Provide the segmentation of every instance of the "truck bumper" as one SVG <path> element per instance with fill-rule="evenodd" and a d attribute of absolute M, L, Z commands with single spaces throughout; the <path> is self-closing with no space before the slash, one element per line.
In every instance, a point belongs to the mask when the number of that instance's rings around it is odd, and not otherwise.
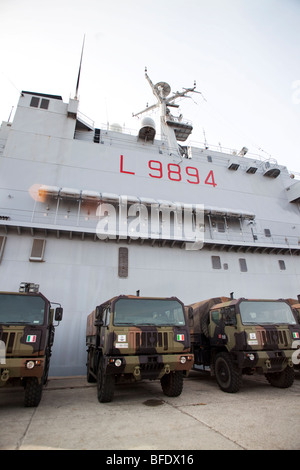
<path fill-rule="evenodd" d="M 159 379 L 164 375 L 176 371 L 182 371 L 188 373 L 191 369 L 194 362 L 194 354 L 184 353 L 182 354 L 163 355 L 119 356 L 112 356 L 106 357 L 105 361 L 106 373 L 109 374 L 130 374 L 134 376 L 136 380 L 144 378 L 153 379 Z"/>
<path fill-rule="evenodd" d="M 30 377 L 36 377 L 39 379 L 41 379 L 43 375 L 45 361 L 44 358 L 36 358 L 6 358 L 5 364 L 1 363 L 0 366 L 0 387 L 5 385 L 14 379 L 18 379 Z"/>
<path fill-rule="evenodd" d="M 260 369 L 262 373 L 275 372 L 279 372 L 283 370 L 288 366 L 293 366 L 292 357 L 294 350 L 288 350 L 266 351 L 257 351 L 253 350 L 248 352 L 238 352 L 237 357 L 238 366 L 240 369 L 249 368 L 253 368 Z"/>

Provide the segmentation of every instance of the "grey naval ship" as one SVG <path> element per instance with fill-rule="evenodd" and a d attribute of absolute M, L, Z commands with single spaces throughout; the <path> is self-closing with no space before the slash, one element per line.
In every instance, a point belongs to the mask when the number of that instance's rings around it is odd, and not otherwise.
<path fill-rule="evenodd" d="M 0 283 L 2 291 L 17 291 L 21 282 L 33 282 L 40 285 L 40 290 L 46 297 L 61 303 L 64 309 L 64 319 L 56 333 L 50 372 L 52 376 L 83 375 L 86 371 L 85 331 L 87 315 L 99 304 L 115 295 L 139 293 L 143 296 L 177 296 L 186 304 L 217 296 L 230 296 L 252 298 L 295 298 L 300 291 L 300 178 L 275 160 L 251 155 L 246 148 L 225 152 L 207 145 L 188 145 L 194 125 L 178 114 L 178 101 L 197 92 L 195 86 L 174 93 L 166 81 L 153 84 L 146 70 L 145 77 L 153 92 L 153 104 L 136 113 L 140 126 L 134 134 L 117 125 L 98 127 L 80 111 L 77 93 L 67 103 L 58 95 L 22 90 L 12 122 L 2 122 L 0 133 Z M 159 125 L 151 118 L 153 111 L 159 114 Z"/>

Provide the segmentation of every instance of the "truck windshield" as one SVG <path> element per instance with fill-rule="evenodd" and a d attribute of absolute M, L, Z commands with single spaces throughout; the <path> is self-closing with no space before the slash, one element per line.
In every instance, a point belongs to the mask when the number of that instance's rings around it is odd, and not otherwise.
<path fill-rule="evenodd" d="M 156 326 L 169 325 L 185 325 L 185 319 L 182 305 L 177 300 L 147 299 L 120 299 L 116 301 L 114 309 L 114 325 L 152 325 Z"/>
<path fill-rule="evenodd" d="M 45 307 L 45 301 L 42 297 L 29 295 L 11 294 L 0 294 L 0 324 L 21 324 L 40 325 L 44 323 Z"/>
<path fill-rule="evenodd" d="M 242 301 L 239 306 L 242 320 L 242 323 L 246 325 L 251 324 L 261 324 L 265 325 L 270 324 L 295 324 L 296 322 L 291 309 L 288 304 L 284 302 L 274 301 Z"/>

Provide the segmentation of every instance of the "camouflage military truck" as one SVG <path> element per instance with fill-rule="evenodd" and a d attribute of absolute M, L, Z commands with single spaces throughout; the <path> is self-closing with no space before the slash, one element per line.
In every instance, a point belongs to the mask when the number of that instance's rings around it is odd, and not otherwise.
<path fill-rule="evenodd" d="M 43 386 L 47 380 L 50 362 L 51 351 L 54 339 L 55 326 L 52 321 L 61 321 L 63 310 L 60 306 L 55 308 L 55 315 L 50 302 L 45 296 L 38 292 L 38 285 L 31 283 L 21 283 L 19 292 L 0 292 L 0 386 L 23 385 L 25 390 L 24 405 L 28 407 L 37 406 L 41 400 Z"/>
<path fill-rule="evenodd" d="M 183 304 L 176 297 L 166 298 L 153 298 L 121 295 L 113 298 L 97 307 L 87 318 L 86 342 L 88 355 L 87 362 L 87 382 L 97 382 L 98 402 L 110 402 L 113 398 L 115 384 L 128 380 L 135 381 L 143 379 L 160 379 L 162 389 L 165 395 L 174 397 L 181 394 L 183 386 L 183 379 L 192 367 L 193 361 L 193 356 L 190 352 L 190 335 Z"/>
<path fill-rule="evenodd" d="M 220 388 L 224 391 L 233 393 L 240 389 L 242 374 L 263 373 L 271 385 L 282 388 L 290 387 L 294 380 L 294 371 L 292 358 L 295 351 L 293 344 L 294 340 L 299 338 L 300 326 L 297 322 L 290 306 L 285 300 L 250 300 L 243 298 L 236 300 L 224 297 L 218 297 L 186 306 L 190 321 L 191 344 L 194 357 L 195 369 L 202 369 L 208 366 L 212 375 L 214 375 Z"/>

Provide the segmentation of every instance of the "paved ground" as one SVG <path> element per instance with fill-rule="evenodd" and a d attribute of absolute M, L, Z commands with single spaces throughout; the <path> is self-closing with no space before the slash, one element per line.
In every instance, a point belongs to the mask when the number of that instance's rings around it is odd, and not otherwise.
<path fill-rule="evenodd" d="M 296 378 L 293 388 L 283 390 L 271 387 L 262 376 L 244 377 L 242 390 L 236 394 L 226 394 L 219 389 L 214 379 L 197 372 L 192 372 L 189 378 L 185 380 L 183 393 L 178 398 L 169 398 L 163 395 L 159 381 L 149 382 L 145 381 L 134 385 L 123 385 L 116 387 L 114 402 L 102 404 L 97 401 L 95 384 L 87 384 L 85 377 L 61 378 L 52 378 L 44 390 L 40 405 L 36 408 L 23 408 L 23 389 L 0 389 L 0 413 L 1 419 L 0 450 L 61 449 L 96 450 L 175 450 L 228 449 L 300 449 L 300 373 Z"/>

